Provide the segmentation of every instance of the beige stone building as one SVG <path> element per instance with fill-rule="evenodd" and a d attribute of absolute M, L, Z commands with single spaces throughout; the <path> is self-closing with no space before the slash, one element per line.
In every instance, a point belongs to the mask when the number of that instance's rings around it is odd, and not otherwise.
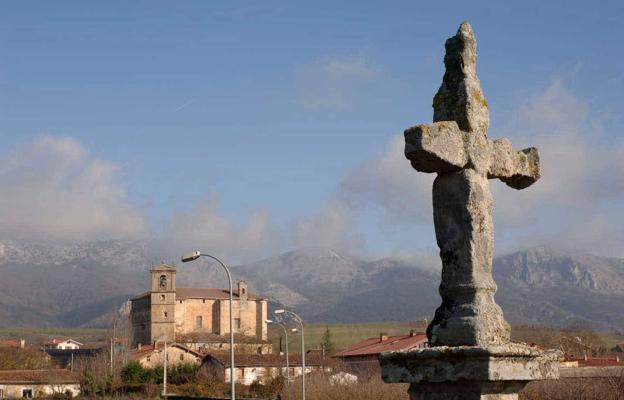
<path fill-rule="evenodd" d="M 199 365 L 202 363 L 204 356 L 198 352 L 188 348 L 180 344 L 175 343 L 166 345 L 166 351 L 164 344 L 150 345 L 140 345 L 130 353 L 130 359 L 137 361 L 145 368 L 152 368 L 163 364 L 166 356 L 168 366 L 173 366 L 181 364 L 188 364 Z"/>
<path fill-rule="evenodd" d="M 229 335 L 229 293 L 228 289 L 212 288 L 176 288 L 176 266 L 162 264 L 151 268 L 151 290 L 132 299 L 131 320 L 133 331 L 133 347 L 140 344 L 147 345 L 159 342 L 180 342 L 181 338 L 194 334 L 212 334 L 221 336 Z M 260 343 L 267 342 L 267 300 L 259 295 L 249 292 L 246 281 L 239 281 L 233 295 L 234 331 L 237 335 L 256 340 Z"/>

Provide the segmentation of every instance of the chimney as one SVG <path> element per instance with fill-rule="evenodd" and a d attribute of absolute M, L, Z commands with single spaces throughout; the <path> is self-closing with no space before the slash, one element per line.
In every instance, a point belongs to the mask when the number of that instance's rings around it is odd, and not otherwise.
<path fill-rule="evenodd" d="M 23 349 L 25 348 L 25 339 L 20 339 L 20 348 Z"/>
<path fill-rule="evenodd" d="M 388 336 L 386 334 L 382 333 L 380 333 L 380 342 L 382 342 L 388 340 Z"/>
<path fill-rule="evenodd" d="M 246 281 L 241 279 L 238 283 L 238 296 L 240 300 L 245 301 L 248 299 L 248 286 Z"/>
<path fill-rule="evenodd" d="M 137 348 L 137 350 L 141 350 L 142 344 L 140 343 L 138 343 Z"/>
<path fill-rule="evenodd" d="M 410 337 L 414 337 L 415 336 L 415 332 L 412 328 L 412 330 L 410 330 L 409 335 Z"/>

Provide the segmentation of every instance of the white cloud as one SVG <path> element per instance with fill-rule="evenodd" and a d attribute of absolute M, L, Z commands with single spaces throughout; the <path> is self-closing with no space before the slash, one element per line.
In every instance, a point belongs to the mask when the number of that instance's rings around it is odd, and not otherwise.
<path fill-rule="evenodd" d="M 294 220 L 283 229 L 277 229 L 271 221 L 268 212 L 261 210 L 254 211 L 243 223 L 234 223 L 220 212 L 218 199 L 213 196 L 193 207 L 195 208 L 189 212 L 178 213 L 166 227 L 165 232 L 160 240 L 176 254 L 181 254 L 193 249 L 203 249 L 217 254 L 232 263 L 241 263 L 253 261 L 295 248 L 314 247 L 332 248 L 348 250 L 364 245 L 352 225 L 351 210 L 340 203 L 328 204 L 311 216 Z"/>
<path fill-rule="evenodd" d="M 191 211 L 178 213 L 166 227 L 162 239 L 171 250 L 181 254 L 191 250 L 200 249 L 217 254 L 232 263 L 251 261 L 270 255 L 277 250 L 282 248 L 283 238 L 271 225 L 268 213 L 261 211 L 253 212 L 244 223 L 237 224 L 224 217 L 220 212 L 218 199 L 215 195 L 197 204 Z"/>
<path fill-rule="evenodd" d="M 70 137 L 41 136 L 31 141 L 18 145 L 14 151 L 0 158 L 0 236 L 32 240 L 71 241 L 95 240 L 104 237 L 130 237 L 145 233 L 145 224 L 142 213 L 128 201 L 125 191 L 116 179 L 118 167 L 113 164 L 89 158 L 86 149 Z"/>
<path fill-rule="evenodd" d="M 588 252 L 599 251 L 603 254 L 624 255 L 624 251 L 614 238 L 624 237 L 624 214 L 615 207 L 624 203 L 624 142 L 613 137 L 605 144 L 606 134 L 599 129 L 600 122 L 588 103 L 573 95 L 562 80 L 556 80 L 543 91 L 530 98 L 518 111 L 518 124 L 511 129 L 508 135 L 517 149 L 528 146 L 538 146 L 541 155 L 542 179 L 528 189 L 517 191 L 492 181 L 497 239 L 504 246 L 519 247 L 546 243 Z M 407 226 L 427 226 L 432 224 L 431 209 L 431 191 L 434 175 L 415 172 L 403 155 L 403 137 L 397 135 L 391 139 L 385 151 L 377 157 L 363 163 L 346 176 L 340 186 L 340 198 L 354 208 L 376 207 L 383 210 L 383 223 Z"/>
<path fill-rule="evenodd" d="M 380 77 L 380 69 L 362 57 L 341 57 L 339 58 L 326 58 L 318 60 L 308 65 L 297 67 L 294 74 L 298 103 L 307 109 L 332 109 L 343 110 L 352 107 L 371 84 Z"/>
<path fill-rule="evenodd" d="M 299 220 L 293 224 L 290 236 L 294 247 L 314 247 L 331 248 L 345 250 L 355 250 L 362 251 L 366 246 L 364 240 L 354 227 L 352 209 L 345 204 L 337 201 L 326 205 L 311 217 Z"/>
<path fill-rule="evenodd" d="M 396 135 L 390 141 L 381 155 L 373 159 L 366 161 L 349 173 L 342 181 L 339 188 L 339 199 L 354 208 L 363 208 L 369 206 L 379 206 L 384 211 L 387 222 L 391 223 L 405 221 L 430 223 L 432 218 L 431 189 L 435 174 L 423 174 L 413 170 L 404 155 L 404 142 L 403 135 Z"/>

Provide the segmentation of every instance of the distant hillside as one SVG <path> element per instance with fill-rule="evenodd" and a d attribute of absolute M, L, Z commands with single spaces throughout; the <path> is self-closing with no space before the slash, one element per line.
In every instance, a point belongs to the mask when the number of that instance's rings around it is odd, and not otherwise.
<path fill-rule="evenodd" d="M 0 247 L 0 323 L 5 326 L 104 326 L 109 322 L 111 314 L 128 298 L 148 289 L 148 267 L 161 260 L 151 260 L 146 247 L 140 242 L 109 241 L 70 246 L 33 245 L 2 241 Z M 413 320 L 430 317 L 440 302 L 438 292 L 439 272 L 420 266 L 418 260 L 405 258 L 390 258 L 370 260 L 349 256 L 330 249 L 301 249 L 249 264 L 231 267 L 236 280 L 243 277 L 250 282 L 251 289 L 269 297 L 273 304 L 281 304 L 294 309 L 311 322 L 359 322 Z M 559 325 L 563 326 L 581 320 L 603 329 L 624 329 L 624 260 L 585 255 L 581 256 L 564 254 L 542 247 L 527 250 L 496 258 L 494 262 L 494 275 L 499 287 L 497 298 L 510 322 Z M 204 260 L 193 263 L 178 265 L 178 281 L 180 286 L 225 286 L 225 279 L 218 267 Z"/>
<path fill-rule="evenodd" d="M 564 326 L 579 320 L 589 322 L 597 328 L 623 330 L 624 326 L 624 259 L 607 258 L 588 255 L 575 256 L 563 254 L 544 247 L 540 247 L 497 258 L 494 264 L 494 275 L 499 288 L 498 300 L 505 312 L 506 319 L 518 323 L 553 324 Z"/>

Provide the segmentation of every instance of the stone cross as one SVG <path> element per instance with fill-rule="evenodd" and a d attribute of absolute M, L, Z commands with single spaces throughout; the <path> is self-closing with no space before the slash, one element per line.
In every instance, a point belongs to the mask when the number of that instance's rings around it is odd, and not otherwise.
<path fill-rule="evenodd" d="M 509 342 L 509 327 L 494 299 L 496 287 L 492 277 L 493 236 L 492 201 L 488 180 L 496 177 L 514 189 L 524 189 L 538 180 L 540 176 L 538 151 L 535 147 L 513 152 L 509 139 L 488 140 L 489 117 L 488 106 L 482 92 L 476 70 L 476 41 L 469 23 L 463 22 L 455 36 L 446 41 L 444 62 L 446 69 L 442 84 L 433 100 L 434 124 L 418 125 L 405 130 L 405 154 L 415 169 L 422 172 L 438 173 L 433 185 L 433 201 L 435 232 L 443 265 L 440 292 L 443 301 L 427 330 L 431 346 L 484 346 Z"/>
<path fill-rule="evenodd" d="M 419 125 L 405 130 L 406 156 L 416 170 L 437 174 L 433 187 L 433 202 L 435 231 L 443 265 L 440 291 L 442 302 L 427 330 L 431 347 L 403 352 L 387 352 L 380 356 L 383 380 L 389 383 L 410 382 L 410 400 L 517 400 L 519 391 L 531 380 L 554 379 L 559 377 L 558 363 L 563 354 L 555 350 L 544 350 L 533 346 L 510 342 L 510 329 L 494 299 L 496 287 L 492 277 L 493 234 L 492 201 L 488 180 L 496 177 L 515 189 L 525 189 L 539 179 L 539 156 L 535 147 L 514 152 L 508 139 L 488 140 L 489 114 L 476 72 L 476 42 L 470 25 L 465 22 L 460 27 L 456 35 L 446 41 L 445 72 L 442 85 L 433 99 L 434 121 L 431 125 Z"/>

